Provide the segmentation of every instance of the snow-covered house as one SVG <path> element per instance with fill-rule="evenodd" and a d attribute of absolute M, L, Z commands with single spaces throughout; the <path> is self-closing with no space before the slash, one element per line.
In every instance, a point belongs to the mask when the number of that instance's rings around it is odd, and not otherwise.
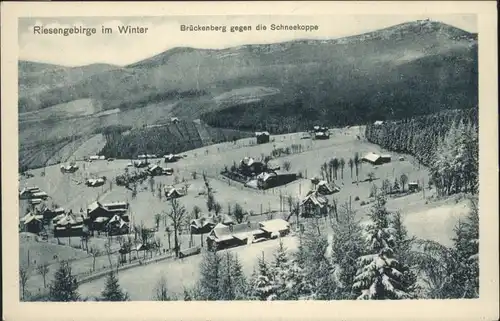
<path fill-rule="evenodd" d="M 273 220 L 269 220 L 261 222 L 259 224 L 260 229 L 267 233 L 266 234 L 265 237 L 272 238 L 274 238 L 278 236 L 282 236 L 287 235 L 290 231 L 290 224 L 286 221 L 282 219 L 271 219 Z"/>
<path fill-rule="evenodd" d="M 302 212 L 302 216 L 321 215 L 327 215 L 327 210 L 328 200 L 320 195 L 315 191 L 310 191 L 305 198 L 301 201 Z"/>
<path fill-rule="evenodd" d="M 210 217 L 203 216 L 203 217 L 196 219 L 191 220 L 190 225 L 190 229 L 192 234 L 206 234 L 210 232 L 215 226 L 216 224 L 214 219 L 211 215 Z"/>
<path fill-rule="evenodd" d="M 166 187 L 165 188 L 165 195 L 167 199 L 179 198 L 180 197 L 184 196 L 184 192 L 172 186 L 168 186 Z"/>
<path fill-rule="evenodd" d="M 268 143 L 270 140 L 270 136 L 269 132 L 265 131 L 261 132 L 255 132 L 255 136 L 257 141 L 257 144 L 261 144 Z"/>
<path fill-rule="evenodd" d="M 326 182 L 328 181 L 322 180 L 318 182 L 316 186 L 316 190 L 318 193 L 319 194 L 323 195 L 327 195 L 335 193 L 340 191 L 340 189 L 336 186 L 333 184 Z"/>
<path fill-rule="evenodd" d="M 371 152 L 362 157 L 362 159 L 363 162 L 367 162 L 373 165 L 379 165 L 383 163 L 381 156 L 375 153 Z"/>

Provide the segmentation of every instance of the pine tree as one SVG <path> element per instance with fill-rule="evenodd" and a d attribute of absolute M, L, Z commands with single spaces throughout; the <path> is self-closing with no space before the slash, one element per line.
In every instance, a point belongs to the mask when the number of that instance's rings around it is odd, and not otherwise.
<path fill-rule="evenodd" d="M 348 204 L 346 204 L 340 208 L 340 217 L 339 222 L 333 224 L 332 251 L 331 255 L 337 286 L 335 294 L 335 299 L 354 299 L 356 296 L 352 288 L 357 269 L 356 268 L 357 260 L 364 252 L 364 245 L 361 228 L 359 224 L 355 219 L 355 212 L 351 210 Z"/>
<path fill-rule="evenodd" d="M 334 298 L 334 295 L 336 286 L 333 274 L 333 267 L 328 256 L 327 258 L 328 241 L 325 235 L 318 235 L 312 226 L 308 226 L 308 229 L 305 231 L 303 241 L 302 250 L 304 272 L 306 291 L 310 293 L 308 297 L 307 295 L 302 295 L 303 298 L 319 300 L 329 300 Z"/>
<path fill-rule="evenodd" d="M 243 268 L 241 263 L 237 255 L 234 255 L 232 259 L 232 264 L 231 271 L 234 287 L 234 295 L 235 293 L 234 300 L 245 300 L 248 286 L 246 278 L 243 272 Z"/>
<path fill-rule="evenodd" d="M 276 297 L 276 289 L 268 263 L 265 260 L 264 255 L 258 259 L 258 270 L 253 273 L 251 278 L 250 285 L 250 298 L 256 300 L 265 301 L 274 300 Z"/>
<path fill-rule="evenodd" d="M 128 295 L 120 287 L 118 279 L 113 271 L 108 273 L 105 283 L 105 287 L 101 293 L 101 297 L 100 300 L 105 301 L 128 301 L 129 299 Z"/>
<path fill-rule="evenodd" d="M 75 276 L 72 275 L 72 271 L 71 266 L 68 261 L 63 261 L 60 265 L 54 276 L 54 280 L 50 287 L 49 295 L 50 301 L 61 302 L 80 301 L 80 296 L 78 292 L 78 284 Z"/>
<path fill-rule="evenodd" d="M 206 251 L 203 255 L 202 260 L 200 267 L 200 278 L 198 286 L 198 290 L 201 300 L 220 300 L 219 286 L 219 282 L 222 272 L 222 258 L 215 252 L 210 251 Z"/>
<path fill-rule="evenodd" d="M 401 277 L 401 282 L 402 288 L 404 288 L 411 298 L 417 298 L 419 290 L 417 286 L 417 274 L 416 267 L 412 265 L 411 254 L 412 256 L 412 246 L 415 240 L 414 236 L 409 238 L 407 230 L 403 223 L 402 217 L 400 212 L 395 212 L 390 223 L 394 229 L 394 257 L 400 264 L 402 276 Z"/>
<path fill-rule="evenodd" d="M 400 299 L 409 298 L 407 291 L 403 286 L 402 281 L 403 276 L 400 264 L 394 257 L 395 237 L 395 230 L 389 224 L 389 213 L 385 207 L 385 201 L 384 197 L 379 195 L 374 206 L 369 215 L 371 223 L 366 226 L 366 237 L 368 254 L 360 257 L 359 262 L 360 267 L 354 280 L 353 288 L 361 292 L 357 299 L 370 299 L 374 300 L 393 299 Z"/>
<path fill-rule="evenodd" d="M 470 200 L 471 208 L 465 221 L 460 221 L 455 229 L 454 246 L 456 254 L 457 264 L 453 278 L 453 285 L 460 290 L 458 298 L 477 298 L 479 295 L 479 264 L 478 260 L 479 252 L 479 216 L 478 212 L 477 199 L 473 198 Z"/>

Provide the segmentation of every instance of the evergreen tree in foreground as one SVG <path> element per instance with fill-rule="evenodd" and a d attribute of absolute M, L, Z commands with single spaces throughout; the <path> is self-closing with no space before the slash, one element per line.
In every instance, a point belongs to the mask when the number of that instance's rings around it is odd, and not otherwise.
<path fill-rule="evenodd" d="M 334 267 L 335 277 L 337 283 L 337 287 L 335 293 L 335 299 L 346 300 L 355 299 L 356 295 L 352 288 L 357 270 L 357 258 L 361 256 L 365 251 L 361 227 L 355 219 L 355 212 L 351 210 L 347 203 L 339 209 L 340 215 L 339 223 L 333 223 L 332 251 L 331 256 Z"/>
<path fill-rule="evenodd" d="M 250 282 L 250 287 L 249 292 L 250 299 L 256 300 L 267 301 L 276 299 L 276 287 L 272 275 L 271 271 L 267 262 L 265 261 L 264 254 L 261 255 L 263 256 L 258 258 L 258 270 L 253 272 Z"/>
<path fill-rule="evenodd" d="M 128 295 L 122 290 L 119 284 L 118 279 L 112 270 L 108 275 L 105 282 L 105 289 L 101 292 L 101 296 L 100 300 L 105 301 L 128 301 L 129 299 Z"/>
<path fill-rule="evenodd" d="M 354 280 L 353 288 L 361 292 L 357 299 L 385 300 L 383 299 L 405 299 L 410 297 L 408 290 L 403 283 L 403 276 L 401 264 L 394 258 L 394 250 L 396 243 L 395 235 L 395 230 L 391 225 L 389 219 L 390 214 L 385 207 L 385 200 L 383 196 L 379 195 L 373 208 L 369 216 L 372 222 L 366 226 L 366 231 L 368 255 L 361 256 L 359 259 L 359 268 L 356 276 Z"/>
<path fill-rule="evenodd" d="M 219 283 L 222 272 L 222 258 L 215 252 L 207 251 L 203 254 L 202 261 L 200 267 L 200 279 L 196 291 L 198 297 L 202 300 L 217 300 L 221 299 L 219 289 L 220 291 Z"/>
<path fill-rule="evenodd" d="M 58 269 L 55 273 L 53 282 L 50 286 L 49 295 L 50 301 L 61 302 L 80 301 L 80 296 L 78 292 L 78 284 L 75 276 L 72 275 L 72 271 L 71 266 L 68 261 L 62 261 Z"/>

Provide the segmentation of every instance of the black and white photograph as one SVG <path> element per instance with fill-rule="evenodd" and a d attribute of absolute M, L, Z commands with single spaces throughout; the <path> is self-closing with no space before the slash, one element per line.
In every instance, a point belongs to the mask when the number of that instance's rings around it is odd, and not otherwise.
<path fill-rule="evenodd" d="M 16 253 L 18 288 L 8 292 L 22 303 L 149 301 L 353 301 L 379 300 L 410 301 L 459 299 L 466 301 L 483 299 L 481 259 L 498 245 L 486 249 L 480 224 L 486 215 L 498 216 L 498 209 L 479 206 L 485 190 L 498 187 L 480 182 L 480 147 L 479 47 L 481 17 L 476 13 L 435 13 L 422 10 L 402 13 L 302 14 L 201 14 L 101 15 L 79 15 L 76 9 L 67 15 L 37 15 L 33 12 L 16 17 L 17 29 L 9 33 L 18 42 L 16 63 L 17 96 L 8 107 L 17 119 L 17 143 L 9 153 L 17 160 L 17 172 L 10 166 L 12 180 L 2 182 L 2 189 L 17 190 L 7 215 L 16 222 L 2 228 L 17 232 L 10 251 Z M 497 134 L 484 147 L 497 157 Z M 496 117 L 496 106 L 481 106 L 481 113 Z"/>

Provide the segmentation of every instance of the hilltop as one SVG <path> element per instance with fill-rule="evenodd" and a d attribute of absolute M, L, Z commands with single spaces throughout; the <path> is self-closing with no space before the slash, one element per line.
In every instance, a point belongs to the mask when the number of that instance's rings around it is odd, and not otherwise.
<path fill-rule="evenodd" d="M 432 21 L 415 21 L 360 35 L 330 40 L 304 40 L 262 45 L 248 45 L 218 50 L 189 48 L 173 48 L 155 56 L 126 66 L 94 65 L 79 67 L 65 67 L 19 62 L 20 149 L 49 142 L 57 145 L 60 140 L 100 133 L 111 125 L 131 126 L 136 129 L 144 126 L 164 123 L 173 116 L 189 121 L 199 118 L 212 127 L 230 128 L 247 131 L 265 129 L 275 133 L 298 131 L 318 122 L 330 126 L 363 123 L 376 119 L 400 118 L 436 112 L 445 109 L 473 108 L 477 106 L 477 36 L 445 24 Z M 31 126 L 37 119 L 37 128 Z"/>

